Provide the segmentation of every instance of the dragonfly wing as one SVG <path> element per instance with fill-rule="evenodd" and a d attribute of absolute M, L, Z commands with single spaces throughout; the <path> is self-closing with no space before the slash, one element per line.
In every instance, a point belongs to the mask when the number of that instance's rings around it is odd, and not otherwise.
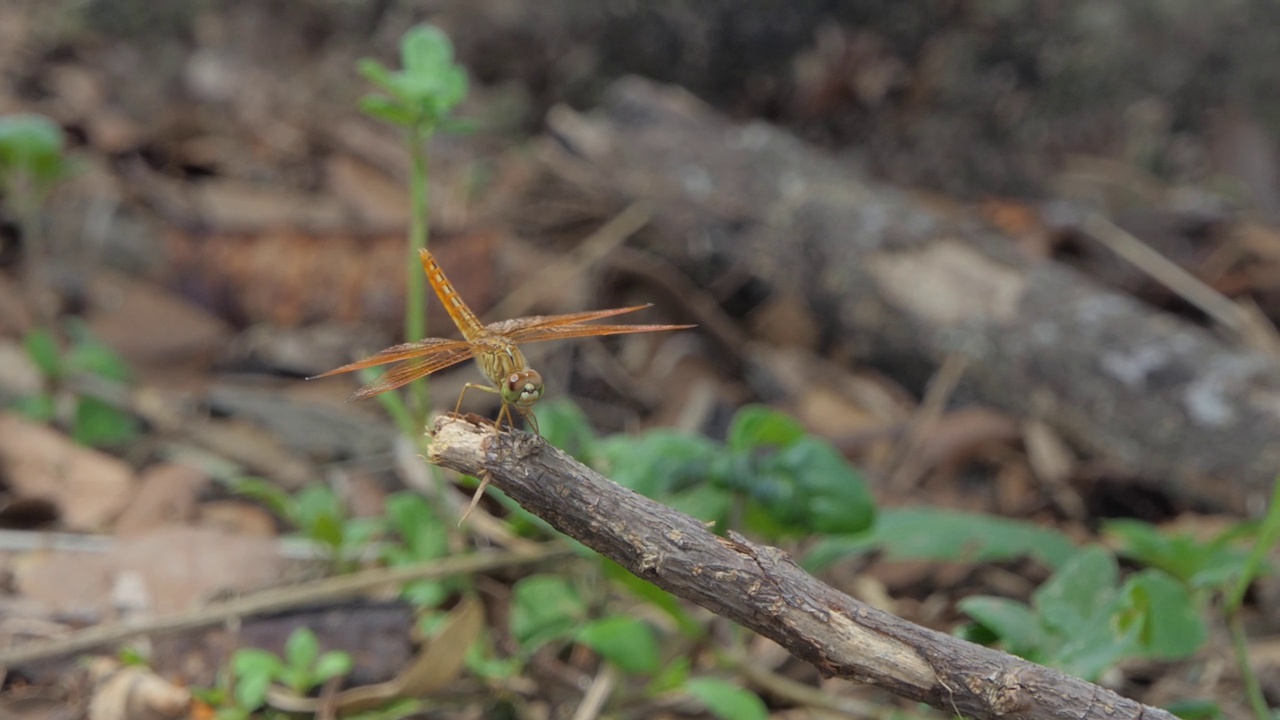
<path fill-rule="evenodd" d="M 506 338 L 514 342 L 531 341 L 527 338 L 538 336 L 543 329 L 583 323 L 645 309 L 652 306 L 651 304 L 630 307 L 546 316 L 531 316 L 495 322 L 485 327 L 489 332 Z"/>
<path fill-rule="evenodd" d="M 394 362 L 420 358 L 420 363 L 430 366 L 424 375 L 468 359 L 469 355 L 454 358 L 457 352 L 475 353 L 473 347 L 465 340 L 433 338 L 429 338 L 420 341 L 401 344 L 387 348 L 369 357 L 307 379 L 321 378 Z M 434 363 L 443 361 L 443 365 Z"/>
<path fill-rule="evenodd" d="M 552 340 L 634 333 L 666 331 L 692 328 L 695 325 L 674 325 L 658 324 L 636 325 L 606 324 L 578 324 L 542 326 L 519 330 L 506 336 L 518 343 L 531 343 Z"/>
<path fill-rule="evenodd" d="M 418 357 L 405 361 L 394 367 L 377 379 L 359 388 L 349 399 L 354 400 L 365 399 L 403 386 L 413 381 L 471 358 L 476 354 L 473 347 L 461 342 L 460 345 L 437 351 L 426 357 Z"/>

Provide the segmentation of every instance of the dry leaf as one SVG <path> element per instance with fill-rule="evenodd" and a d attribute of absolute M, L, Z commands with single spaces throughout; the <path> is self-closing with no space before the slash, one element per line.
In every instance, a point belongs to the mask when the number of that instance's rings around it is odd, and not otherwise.
<path fill-rule="evenodd" d="M 191 692 L 186 688 L 175 685 L 143 666 L 130 666 L 114 669 L 110 666 L 119 666 L 116 661 L 100 657 L 90 671 L 103 677 L 94 690 L 87 713 L 88 720 L 163 720 L 183 717 L 191 707 Z"/>
<path fill-rule="evenodd" d="M 0 468 L 9 486 L 18 497 L 47 499 L 58 507 L 64 524 L 70 529 L 89 531 L 102 528 L 126 506 L 133 494 L 135 479 L 132 469 L 119 459 L 80 445 L 49 427 L 33 423 L 13 414 L 0 414 Z"/>
<path fill-rule="evenodd" d="M 157 615 L 181 611 L 215 595 L 229 591 L 250 591 L 278 583 L 286 567 L 273 539 L 237 536 L 203 528 L 163 527 L 139 537 L 121 541 L 107 553 L 96 555 L 73 553 L 32 554 L 22 558 L 15 569 L 16 584 L 23 594 L 46 603 L 56 612 L 95 612 L 103 617 L 118 608 L 108 606 L 127 595 L 130 610 L 142 605 Z"/>

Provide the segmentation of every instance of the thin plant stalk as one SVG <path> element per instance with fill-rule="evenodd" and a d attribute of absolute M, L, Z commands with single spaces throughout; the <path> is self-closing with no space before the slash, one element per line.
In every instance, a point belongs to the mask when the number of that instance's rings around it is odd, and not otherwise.
<path fill-rule="evenodd" d="M 432 134 L 431 128 L 423 125 L 417 125 L 406 130 L 408 150 L 411 160 L 410 176 L 411 214 L 409 219 L 408 268 L 406 291 L 405 335 L 407 343 L 425 338 L 427 320 L 424 276 L 418 264 L 419 251 L 428 247 L 429 237 L 429 220 L 428 215 L 429 201 L 427 148 Z M 430 405 L 427 378 L 422 378 L 409 385 L 410 406 L 412 418 L 417 428 L 421 428 L 425 423 Z"/>
<path fill-rule="evenodd" d="M 1273 493 L 1268 510 L 1253 547 L 1237 582 L 1224 599 L 1224 613 L 1244 684 L 1246 696 L 1253 711 L 1258 720 L 1269 720 L 1273 717 L 1268 707 L 1258 679 L 1249 661 L 1247 644 L 1240 612 L 1245 595 L 1250 585 L 1263 569 L 1263 565 L 1269 553 L 1280 539 L 1280 477 L 1273 483 Z"/>

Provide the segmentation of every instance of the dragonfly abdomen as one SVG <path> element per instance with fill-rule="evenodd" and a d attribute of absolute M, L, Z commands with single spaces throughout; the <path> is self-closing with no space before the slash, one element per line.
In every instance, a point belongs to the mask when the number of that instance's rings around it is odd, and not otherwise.
<path fill-rule="evenodd" d="M 421 250 L 421 260 L 429 282 L 455 324 L 469 341 L 473 341 L 487 334 L 479 320 L 464 302 L 429 251 Z"/>

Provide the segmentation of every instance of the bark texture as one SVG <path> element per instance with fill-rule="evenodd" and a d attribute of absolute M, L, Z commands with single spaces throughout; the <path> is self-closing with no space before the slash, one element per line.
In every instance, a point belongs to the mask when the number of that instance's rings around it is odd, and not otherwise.
<path fill-rule="evenodd" d="M 985 225 L 929 198 L 869 182 L 856 170 L 763 123 L 733 124 L 685 92 L 632 78 L 618 83 L 603 107 L 587 116 L 558 108 L 550 117 L 557 155 L 529 198 L 531 210 L 609 198 L 618 203 L 645 198 L 657 209 L 652 227 L 637 240 L 706 288 L 722 287 L 726 278 L 742 278 L 760 294 L 787 293 L 818 317 L 826 342 L 898 377 L 925 378 L 948 354 L 961 353 L 970 360 L 960 395 L 1052 424 L 1073 443 L 1125 473 L 1164 484 L 1171 492 L 1240 513 L 1261 510 L 1280 461 L 1280 368 L 1270 357 L 1231 346 L 1211 333 L 1107 289 L 1059 263 L 1028 257 Z"/>
<path fill-rule="evenodd" d="M 1122 697 L 1106 689 L 1050 669 L 907 622 L 844 595 L 803 571 L 783 551 L 751 542 L 733 533 L 727 538 L 715 536 L 701 522 L 613 483 L 537 437 L 523 432 L 498 433 L 457 417 L 443 417 L 435 423 L 429 461 L 460 472 L 485 477 L 532 513 L 644 579 L 772 639 L 825 674 L 882 687 L 897 695 L 970 718 L 1038 719 L 1138 718 L 1172 720 L 1173 715 Z"/>

